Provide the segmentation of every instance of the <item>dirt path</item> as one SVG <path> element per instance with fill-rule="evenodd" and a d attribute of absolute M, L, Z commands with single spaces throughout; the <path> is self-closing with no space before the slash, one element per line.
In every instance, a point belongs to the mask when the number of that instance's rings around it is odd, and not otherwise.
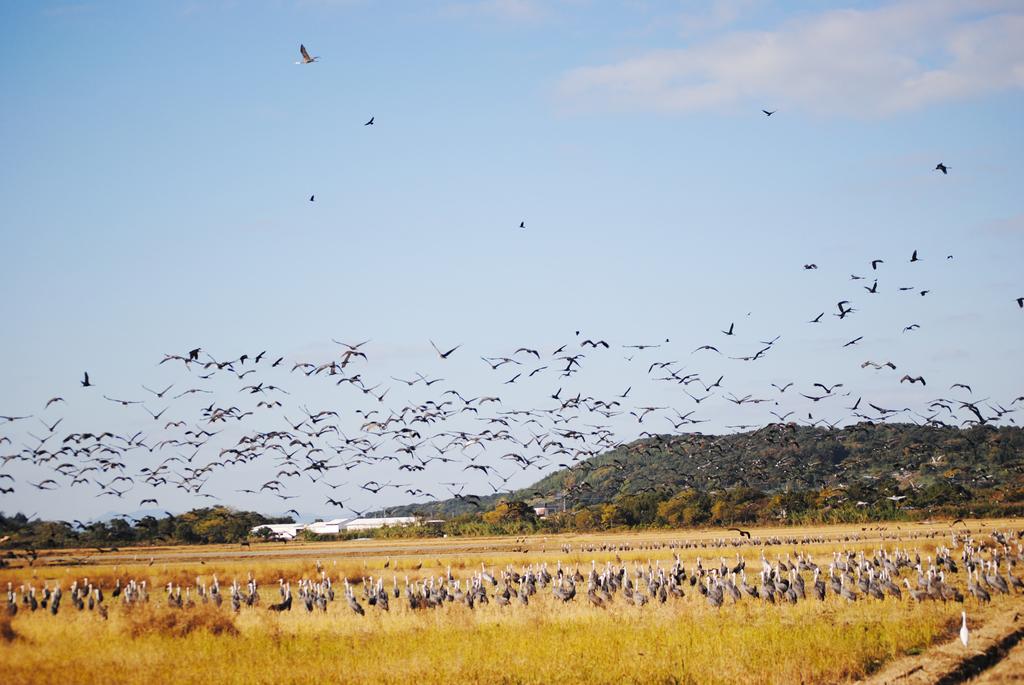
<path fill-rule="evenodd" d="M 991 607 L 970 609 L 973 602 L 966 603 L 970 636 L 969 646 L 965 648 L 959 640 L 959 625 L 956 626 L 955 637 L 920 654 L 895 661 L 876 674 L 860 682 L 861 685 L 956 685 L 960 683 L 1024 683 L 1024 596 L 1018 596 L 1014 602 L 997 610 Z"/>
<path fill-rule="evenodd" d="M 1013 683 L 1020 684 L 1024 683 L 1024 640 L 1021 640 L 999 663 L 968 682 L 974 685 L 1007 685 Z"/>

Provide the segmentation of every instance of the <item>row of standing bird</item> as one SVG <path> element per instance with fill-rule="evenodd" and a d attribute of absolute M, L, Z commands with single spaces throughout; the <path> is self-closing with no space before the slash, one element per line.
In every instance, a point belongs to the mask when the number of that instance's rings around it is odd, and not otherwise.
<path fill-rule="evenodd" d="M 403 597 L 409 610 L 435 608 L 454 603 L 472 607 L 485 603 L 530 605 L 531 598 L 546 589 L 557 602 L 570 603 L 579 596 L 578 588 L 584 584 L 587 603 L 603 608 L 619 600 L 641 607 L 652 600 L 661 603 L 699 592 L 713 608 L 747 599 L 771 603 L 797 603 L 810 597 L 823 602 L 830 593 L 850 603 L 859 599 L 925 601 L 990 601 L 992 595 L 1024 592 L 1024 581 L 1013 573 L 1014 565 L 1024 561 L 1024 543 L 996 531 L 987 542 L 976 541 L 973 537 L 953 535 L 950 545 L 936 547 L 935 556 L 921 557 L 897 546 L 868 554 L 862 550 L 835 551 L 827 563 L 816 562 L 810 553 L 798 552 L 771 561 L 762 549 L 758 569 L 749 576 L 747 561 L 738 551 L 733 562 L 722 557 L 710 562 L 698 556 L 689 570 L 674 550 L 670 560 L 600 562 L 593 558 L 585 575 L 577 564 L 530 563 L 518 568 L 511 564 L 496 573 L 481 563 L 480 570 L 458 578 L 449 567 L 446 573 L 411 579 L 406 575 L 401 586 L 396 572 L 388 584 L 383 577 L 340 578 L 346 603 L 355 614 L 365 615 L 365 605 L 389 612 L 392 601 Z M 309 612 L 326 612 L 335 599 L 334 581 L 318 561 L 314 578 L 278 579 L 279 600 L 266 606 L 270 611 L 291 611 L 294 599 Z M 61 585 L 37 587 L 30 583 L 16 588 L 8 582 L 7 611 L 13 616 L 21 607 L 30 611 L 44 609 L 57 616 L 63 595 Z M 173 609 L 189 609 L 200 603 L 221 606 L 225 599 L 216 574 L 208 585 L 198 577 L 193 585 L 165 583 L 166 604 Z M 104 589 L 85 577 L 71 583 L 69 598 L 78 611 L 96 609 L 107 618 Z M 245 583 L 232 581 L 228 593 L 233 612 L 262 605 L 258 580 L 250 573 Z M 116 580 L 110 595 L 127 606 L 151 601 L 146 580 Z"/>

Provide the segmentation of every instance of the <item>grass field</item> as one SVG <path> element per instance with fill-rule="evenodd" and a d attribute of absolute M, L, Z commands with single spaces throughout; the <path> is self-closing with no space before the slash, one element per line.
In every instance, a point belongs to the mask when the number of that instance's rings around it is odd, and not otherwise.
<path fill-rule="evenodd" d="M 807 554 L 825 571 L 834 551 L 873 553 L 898 549 L 921 556 L 923 566 L 952 541 L 948 523 L 776 530 L 752 529 L 753 543 L 739 544 L 735 534 L 722 531 L 678 531 L 590 536 L 353 542 L 124 550 L 105 553 L 83 550 L 40 555 L 33 566 L 0 570 L 0 583 L 53 587 L 58 581 L 66 593 L 74 578 L 103 586 L 108 617 L 66 603 L 57 616 L 23 607 L 7 624 L 8 639 L 0 640 L 0 683 L 220 682 L 259 683 L 341 682 L 434 683 L 471 682 L 589 682 L 774 683 L 847 682 L 871 673 L 890 660 L 920 651 L 955 634 L 964 608 L 974 625 L 999 612 L 1024 610 L 1023 596 L 992 593 L 992 603 L 983 605 L 967 593 L 964 569 L 946 581 L 967 594 L 966 603 L 867 598 L 850 602 L 830 592 L 826 599 L 773 604 L 746 596 L 714 608 L 694 585 L 683 584 L 686 597 L 636 606 L 619 594 L 605 607 L 591 606 L 582 583 L 574 601 L 557 600 L 550 588 L 539 589 L 526 607 L 513 600 L 507 607 L 493 601 L 471 608 L 455 601 L 427 610 L 411 610 L 404 595 L 391 601 L 388 613 L 367 605 L 361 593 L 363 577 L 384 578 L 386 589 L 413 580 L 451 575 L 463 581 L 483 566 L 494 573 L 543 563 L 588 575 L 591 564 L 624 564 L 630 569 L 671 565 L 677 554 L 691 576 L 699 558 L 705 569 L 746 560 L 748 576 L 758 575 L 762 552 L 770 563 Z M 170 582 L 188 588 L 210 583 L 216 573 L 223 587 L 252 575 L 261 583 L 261 604 L 232 612 L 229 601 L 219 608 L 198 600 L 193 608 L 168 608 L 163 588 Z M 288 612 L 270 612 L 266 606 L 279 600 L 277 580 L 318 579 L 317 564 L 334 582 L 339 594 L 325 612 L 308 612 L 299 602 Z M 115 578 L 147 580 L 152 595 L 148 603 L 129 606 L 111 596 Z M 990 542 L 984 558 L 995 548 L 989 532 L 1019 530 L 1014 521 L 967 522 L 975 543 Z M 345 577 L 354 584 L 367 615 L 351 612 L 340 590 Z M 916 571 L 904 570 L 901 577 L 915 583 Z"/>

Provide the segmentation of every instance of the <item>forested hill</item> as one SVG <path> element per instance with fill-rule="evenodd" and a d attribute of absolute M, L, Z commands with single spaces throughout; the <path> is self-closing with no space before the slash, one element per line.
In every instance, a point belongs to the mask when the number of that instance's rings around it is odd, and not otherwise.
<path fill-rule="evenodd" d="M 414 513 L 445 517 L 457 514 L 489 510 L 500 499 L 522 500 L 532 504 L 544 503 L 574 509 L 612 501 L 625 496 L 654 492 L 662 500 L 687 487 L 704 493 L 743 488 L 769 493 L 833 490 L 851 501 L 872 503 L 891 496 L 897 501 L 952 504 L 969 499 L 973 493 L 1005 485 L 1020 484 L 1024 470 L 1024 430 L 1017 427 L 977 426 L 965 429 L 907 424 L 862 423 L 837 430 L 775 423 L 755 431 L 718 436 L 697 434 L 667 435 L 642 439 L 554 472 L 529 487 L 509 494 L 474 497 L 464 492 L 460 498 L 388 509 L 396 515 Z"/>

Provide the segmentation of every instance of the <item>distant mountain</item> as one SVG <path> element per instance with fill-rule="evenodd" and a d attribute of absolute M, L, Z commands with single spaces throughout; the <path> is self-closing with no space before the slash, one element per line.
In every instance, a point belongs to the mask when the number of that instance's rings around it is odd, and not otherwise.
<path fill-rule="evenodd" d="M 835 430 L 791 424 L 773 424 L 754 431 L 724 435 L 683 434 L 658 436 L 637 441 L 554 472 L 526 488 L 501 495 L 469 496 L 387 509 L 390 515 L 421 515 L 445 518 L 460 514 L 487 511 L 503 497 L 570 509 L 610 502 L 625 496 L 655 491 L 665 499 L 685 488 L 708 492 L 747 487 L 767 493 L 829 489 L 848 490 L 850 498 L 871 502 L 888 497 L 900 498 L 924 491 L 933 494 L 932 500 L 1020 481 L 1024 466 L 1024 428 L 979 426 L 963 429 L 889 423 L 862 423 Z"/>

